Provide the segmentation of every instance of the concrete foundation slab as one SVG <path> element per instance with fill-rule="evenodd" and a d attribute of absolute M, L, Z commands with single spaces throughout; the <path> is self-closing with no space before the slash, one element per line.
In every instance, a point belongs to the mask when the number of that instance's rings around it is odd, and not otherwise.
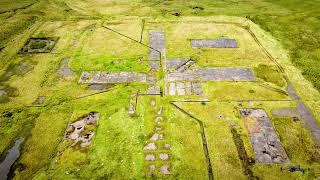
<path fill-rule="evenodd" d="M 108 72 L 83 72 L 80 78 L 79 82 L 81 83 L 90 84 L 117 83 L 139 82 L 146 82 L 147 78 L 147 75 L 143 73 L 131 72 L 116 72 L 112 73 Z"/>
<path fill-rule="evenodd" d="M 237 44 L 236 40 L 228 38 L 229 37 L 222 37 L 215 39 L 211 39 L 195 40 L 191 40 L 191 46 L 194 48 L 238 48 L 238 44 Z"/>
<path fill-rule="evenodd" d="M 264 110 L 260 109 L 241 109 L 240 112 L 250 136 L 250 140 L 254 150 L 258 162 L 265 164 L 280 164 L 289 163 L 289 160 L 283 148 L 277 135 L 274 130 L 269 118 Z"/>

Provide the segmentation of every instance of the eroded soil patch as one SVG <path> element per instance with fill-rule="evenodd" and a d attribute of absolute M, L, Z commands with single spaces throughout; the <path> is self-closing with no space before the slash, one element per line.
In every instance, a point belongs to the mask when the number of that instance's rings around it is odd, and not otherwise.
<path fill-rule="evenodd" d="M 245 175 L 249 176 L 248 177 L 248 179 L 258 179 L 258 178 L 254 176 L 252 170 L 251 171 L 251 166 L 254 162 L 254 160 L 248 157 L 248 155 L 243 142 L 240 135 L 237 131 L 235 127 L 231 127 L 231 134 L 232 132 L 234 142 L 236 146 L 238 153 L 240 161 L 241 160 Z"/>
<path fill-rule="evenodd" d="M 94 135 L 95 134 L 96 122 L 99 118 L 100 114 L 96 112 L 91 112 L 87 115 L 82 117 L 78 120 L 70 124 L 69 125 L 67 129 L 65 134 L 65 138 L 73 142 L 74 143 L 70 146 L 74 146 L 78 145 L 82 148 L 89 146 Z"/>

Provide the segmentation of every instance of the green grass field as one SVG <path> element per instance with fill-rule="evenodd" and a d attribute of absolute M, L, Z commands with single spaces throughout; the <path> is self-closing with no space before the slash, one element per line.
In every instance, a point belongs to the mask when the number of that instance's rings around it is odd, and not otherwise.
<path fill-rule="evenodd" d="M 0 161 L 4 159 L 8 151 L 19 137 L 26 137 L 20 149 L 21 156 L 15 161 L 10 173 L 13 179 L 210 179 L 207 160 L 211 161 L 212 176 L 216 179 L 251 179 L 255 177 L 262 179 L 320 179 L 320 149 L 313 134 L 302 119 L 296 121 L 295 118 L 273 116 L 272 110 L 282 108 L 298 108 L 297 101 L 292 98 L 287 91 L 287 77 L 296 90 L 297 94 L 312 113 L 317 125 L 320 126 L 320 0 L 259 0 L 253 1 L 197 0 L 93 0 L 19 0 L 15 1 L 1 0 L 0 5 L 0 125 Z M 116 83 L 106 91 L 88 89 L 89 85 L 79 83 L 79 79 L 83 71 L 92 72 L 97 71 L 153 73 L 159 78 L 156 84 L 162 87 L 170 88 L 164 77 L 167 73 L 163 71 L 152 72 L 149 67 L 148 56 L 150 40 L 149 30 L 162 29 L 165 33 L 166 58 L 194 58 L 197 67 L 206 68 L 233 67 L 245 67 L 253 70 L 257 81 L 247 82 L 217 81 L 201 82 L 203 96 L 170 96 L 144 95 L 149 85 L 145 83 Z M 250 136 L 239 113 L 240 108 L 260 108 L 266 111 L 286 153 L 290 161 L 288 164 L 263 164 L 256 162 L 256 156 L 250 141 Z M 100 112 L 100 118 L 97 123 L 92 143 L 86 148 L 73 147 L 64 136 L 67 126 L 89 112 Z M 156 128 L 155 120 L 159 115 L 159 109 L 163 109 L 162 115 L 164 120 L 160 125 L 164 128 L 159 131 L 165 138 L 159 140 L 154 154 L 166 153 L 170 156 L 166 162 L 158 158 L 154 161 L 145 161 L 145 157 L 149 152 L 143 150 Z M 18 53 L 30 37 L 49 37 L 58 38 L 51 53 L 23 54 Z M 236 40 L 240 48 L 229 49 L 191 48 L 190 39 L 212 39 L 225 36 Z M 232 128 L 238 133 L 251 164 L 247 168 L 243 163 L 238 151 Z M 151 176 L 149 172 L 152 164 L 158 169 L 165 164 L 170 164 L 170 175 L 163 175 L 158 170 Z M 130 100 L 138 91 L 142 94 L 136 100 L 136 112 L 133 116 L 128 115 Z M 63 78 L 59 73 L 66 59 L 71 75 Z M 305 172 L 290 172 L 280 168 L 301 165 Z M 42 96 L 46 97 L 41 105 L 37 105 L 37 99 Z M 171 144 L 169 149 L 163 148 L 166 143 Z M 208 149 L 207 156 L 204 150 L 204 143 Z M 193 102 L 205 99 L 209 102 Z M 207 142 L 202 142 L 205 134 Z M 249 167 L 251 176 L 246 173 Z M 151 101 L 155 101 L 156 105 L 151 105 Z"/>

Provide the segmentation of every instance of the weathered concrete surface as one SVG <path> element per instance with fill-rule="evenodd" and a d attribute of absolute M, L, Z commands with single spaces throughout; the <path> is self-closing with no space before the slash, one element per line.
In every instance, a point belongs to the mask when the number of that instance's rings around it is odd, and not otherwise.
<path fill-rule="evenodd" d="M 61 66 L 59 70 L 58 69 L 58 73 L 62 78 L 63 76 L 63 78 L 72 76 L 74 73 L 69 67 L 68 62 L 69 64 L 69 59 L 67 58 L 63 58 Z"/>
<path fill-rule="evenodd" d="M 176 83 L 177 87 L 177 94 L 180 95 L 185 95 L 185 86 L 183 82 L 178 82 Z"/>
<path fill-rule="evenodd" d="M 151 69 L 155 69 L 155 70 L 159 69 L 160 65 L 160 61 L 149 61 L 149 68 Z"/>
<path fill-rule="evenodd" d="M 272 114 L 273 116 L 284 117 L 288 117 L 300 119 L 301 118 L 299 113 L 296 109 L 292 108 L 279 108 L 281 109 L 276 109 L 272 110 Z"/>
<path fill-rule="evenodd" d="M 202 89 L 201 84 L 200 82 L 192 82 L 192 91 L 194 95 L 202 95 L 203 93 Z"/>
<path fill-rule="evenodd" d="M 149 36 L 150 46 L 153 47 L 149 49 L 149 60 L 160 60 L 161 58 L 161 56 L 159 52 L 158 51 L 162 52 L 160 53 L 165 53 L 165 39 L 164 32 L 161 30 L 150 30 L 149 32 Z"/>
<path fill-rule="evenodd" d="M 160 93 L 160 87 L 158 86 L 152 86 L 148 88 L 146 92 L 148 94 L 159 95 Z"/>
<path fill-rule="evenodd" d="M 170 83 L 169 86 L 169 95 L 175 95 L 176 93 L 176 87 L 175 83 Z"/>
<path fill-rule="evenodd" d="M 80 83 L 93 84 L 115 83 L 119 83 L 138 82 L 146 82 L 147 78 L 147 75 L 143 73 L 131 72 L 116 72 L 112 73 L 108 72 L 83 72 L 81 76 L 79 81 Z"/>
<path fill-rule="evenodd" d="M 167 59 L 167 63 L 168 67 L 170 70 L 174 70 L 179 67 L 186 63 L 190 58 L 169 58 L 171 59 Z"/>
<path fill-rule="evenodd" d="M 90 84 L 87 89 L 92 91 L 99 90 L 104 90 L 114 87 L 114 85 L 110 84 Z"/>
<path fill-rule="evenodd" d="M 320 145 L 320 128 L 316 122 L 316 121 L 312 113 L 309 109 L 309 108 L 305 106 L 301 99 L 296 92 L 290 81 L 287 78 L 287 91 L 290 97 L 297 102 L 297 108 L 301 118 L 305 123 L 308 129 L 313 133 L 315 142 L 319 145 Z"/>
<path fill-rule="evenodd" d="M 197 63 L 192 59 L 190 58 L 174 58 L 172 59 L 167 59 L 167 68 L 168 68 L 170 72 L 179 72 L 181 73 L 186 71 L 193 65 Z"/>
<path fill-rule="evenodd" d="M 240 112 L 250 136 L 250 140 L 254 150 L 258 162 L 266 164 L 278 164 L 289 163 L 288 158 L 283 148 L 277 135 L 274 130 L 269 118 L 264 110 L 260 109 L 241 109 Z"/>
<path fill-rule="evenodd" d="M 169 95 L 173 96 L 176 95 L 184 96 L 185 95 L 203 95 L 202 86 L 201 88 L 201 83 L 197 81 L 198 82 L 170 82 L 169 85 Z"/>
<path fill-rule="evenodd" d="M 184 81 L 253 81 L 257 80 L 251 68 L 202 68 L 193 72 L 183 73 L 169 73 L 166 77 L 167 82 Z"/>
<path fill-rule="evenodd" d="M 229 37 L 222 37 L 215 39 L 211 39 L 195 40 L 191 40 L 191 46 L 194 48 L 238 48 L 238 44 L 237 44 L 236 40 L 228 38 Z"/>

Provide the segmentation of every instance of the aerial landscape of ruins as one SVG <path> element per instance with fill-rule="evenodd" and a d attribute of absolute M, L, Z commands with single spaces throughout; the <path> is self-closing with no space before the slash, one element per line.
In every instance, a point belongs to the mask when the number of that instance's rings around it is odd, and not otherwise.
<path fill-rule="evenodd" d="M 320 0 L 312 0 L 125 0 L 0 0 L 0 180 L 15 179 L 221 179 L 320 179 Z"/>

